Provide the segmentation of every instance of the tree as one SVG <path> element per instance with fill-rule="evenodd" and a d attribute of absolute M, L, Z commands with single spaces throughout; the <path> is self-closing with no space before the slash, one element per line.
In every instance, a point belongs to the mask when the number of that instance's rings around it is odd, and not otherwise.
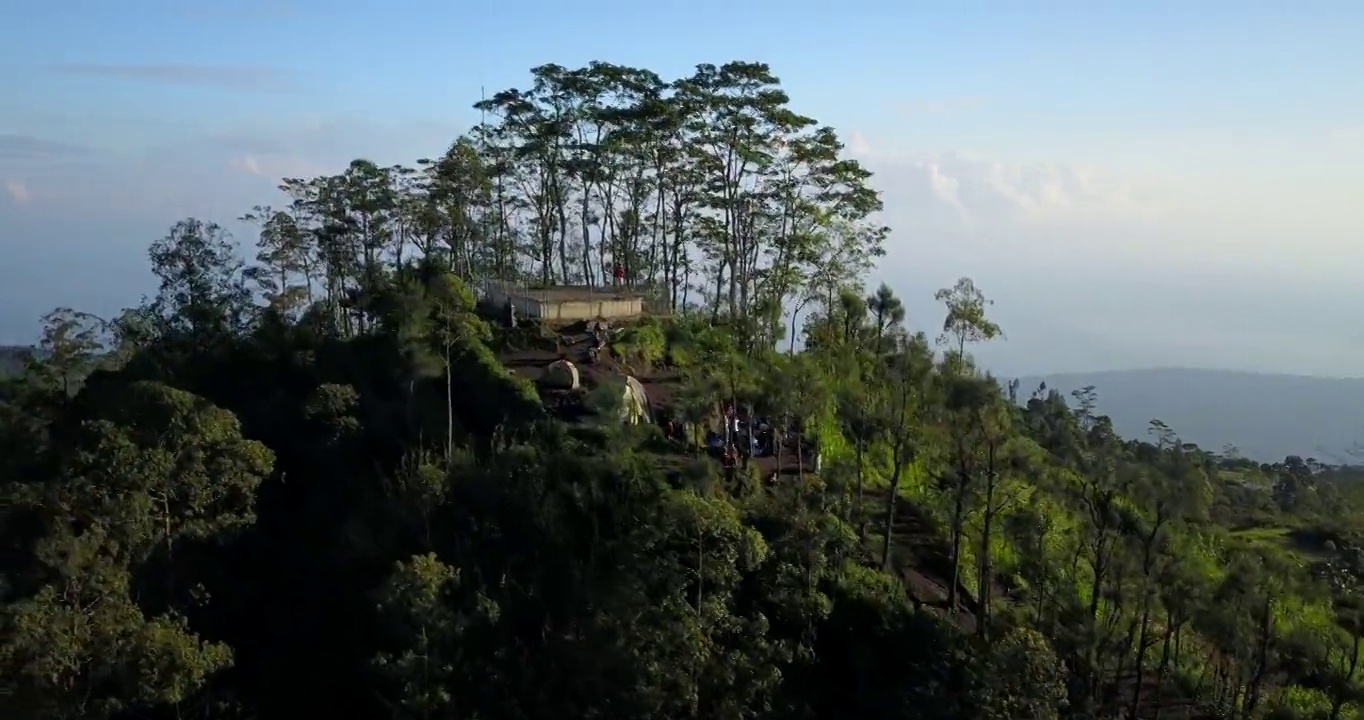
<path fill-rule="evenodd" d="M 231 413 L 190 394 L 153 382 L 97 387 L 84 400 L 90 404 L 91 419 L 82 424 L 63 458 L 63 482 L 53 487 L 52 510 L 68 513 L 78 522 L 87 517 L 104 518 L 102 530 L 124 558 L 143 561 L 159 544 L 170 557 L 177 541 L 184 538 L 202 539 L 241 528 L 253 522 L 254 491 L 271 470 L 274 454 L 262 444 L 242 438 L 239 422 Z"/>
<path fill-rule="evenodd" d="M 981 478 L 980 499 L 981 535 L 977 554 L 977 572 L 976 583 L 979 593 L 977 631 L 983 637 L 987 637 L 991 624 L 991 607 L 994 583 L 993 547 L 999 520 L 1018 498 L 1018 492 L 1006 492 L 1004 475 L 1010 468 L 1028 464 L 1031 460 L 1019 447 L 1010 447 L 1012 421 L 994 379 L 988 377 L 975 379 L 977 392 L 960 394 L 948 400 L 948 408 L 968 412 L 975 427 L 973 434 L 979 459 L 977 472 Z M 971 464 L 959 456 L 958 471 Z M 966 407 L 956 406 L 964 399 Z"/>
<path fill-rule="evenodd" d="M 874 350 L 879 353 L 883 351 L 883 341 L 887 333 L 904 321 L 906 315 L 906 311 L 901 300 L 895 296 L 892 290 L 883 283 L 879 287 L 875 294 L 867 298 L 867 305 L 873 316 L 875 328 Z"/>
<path fill-rule="evenodd" d="M 430 306 L 431 340 L 437 348 L 445 368 L 446 386 L 447 440 L 446 445 L 447 457 L 452 456 L 454 449 L 454 360 L 456 348 L 474 343 L 480 343 L 488 339 L 488 327 L 474 313 L 474 299 L 472 294 L 454 275 L 442 274 L 430 280 L 427 289 Z"/>
<path fill-rule="evenodd" d="M 944 482 L 952 496 L 951 529 L 951 546 L 952 580 L 948 588 L 948 607 L 956 613 L 960 566 L 960 551 L 966 515 L 971 510 L 971 498 L 981 478 L 976 476 L 983 471 L 977 460 L 982 449 L 987 450 L 989 468 L 982 469 L 989 478 L 989 487 L 992 496 L 996 477 L 994 466 L 996 452 L 1001 444 L 995 422 L 986 421 L 987 409 L 998 394 L 997 385 L 973 377 L 966 351 L 967 344 L 991 340 L 1002 335 L 1001 329 L 984 314 L 990 303 L 969 278 L 961 278 L 953 287 L 940 290 L 934 296 L 947 310 L 938 344 L 950 347 L 944 363 L 947 405 L 952 449 L 953 465 Z M 989 544 L 988 535 L 982 542 Z"/>
<path fill-rule="evenodd" d="M 249 306 L 249 294 L 242 274 L 244 266 L 226 232 L 218 225 L 188 217 L 176 223 L 166 237 L 153 244 L 149 252 L 153 271 L 161 283 L 153 307 L 163 333 L 177 333 L 187 336 L 220 338 L 233 334 L 243 326 Z"/>
<path fill-rule="evenodd" d="M 885 396 L 872 381 L 864 378 L 860 383 L 846 385 L 838 390 L 837 401 L 838 414 L 847 433 L 852 437 L 854 445 L 854 496 L 844 518 L 850 522 L 855 514 L 859 539 L 865 540 L 868 514 L 864 502 L 867 448 L 880 442 L 883 431 L 882 418 L 887 417 L 881 403 Z"/>
<path fill-rule="evenodd" d="M 991 648 L 991 666 L 990 717 L 1002 720 L 1047 720 L 1058 717 L 1065 706 L 1065 668 L 1043 636 L 1029 629 L 1014 629 Z"/>
<path fill-rule="evenodd" d="M 232 650 L 224 644 L 204 641 L 190 629 L 183 611 L 186 605 L 175 579 L 174 550 L 181 541 L 220 537 L 251 523 L 255 489 L 269 471 L 273 456 L 267 448 L 242 438 L 234 416 L 191 395 L 152 383 L 94 387 L 81 396 L 92 415 L 65 444 L 57 447 L 59 474 L 45 485 L 29 487 L 20 497 L 22 505 L 47 517 L 50 529 L 34 549 L 49 579 L 34 595 L 13 605 L 13 632 L 0 650 L 0 659 L 10 677 L 23 678 L 46 711 L 60 717 L 109 717 L 121 711 L 179 703 L 190 698 L 216 672 L 231 665 Z M 143 583 L 150 570 L 157 570 L 165 585 Z M 153 614 L 143 608 L 148 603 L 165 609 Z"/>
<path fill-rule="evenodd" d="M 278 211 L 268 206 L 257 206 L 238 220 L 259 225 L 257 265 L 246 269 L 244 275 L 253 280 L 270 306 L 293 318 L 300 307 L 312 306 L 313 300 L 314 261 L 308 236 L 296 217 L 284 211 Z"/>
<path fill-rule="evenodd" d="M 1139 565 L 1141 573 L 1139 630 L 1136 639 L 1136 655 L 1133 666 L 1136 673 L 1131 702 L 1131 712 L 1136 713 L 1141 703 L 1149 640 L 1155 621 L 1155 603 L 1165 571 L 1161 564 L 1172 561 L 1163 555 L 1160 545 L 1168 540 L 1171 525 L 1186 519 L 1196 521 L 1205 517 L 1212 490 L 1197 461 L 1197 456 L 1186 451 L 1184 445 L 1169 426 L 1158 420 L 1151 420 L 1151 433 L 1157 440 L 1156 472 L 1139 476 L 1130 496 L 1145 505 L 1146 513 L 1130 525 L 1129 529 L 1136 537 L 1140 553 Z"/>
<path fill-rule="evenodd" d="M 408 563 L 399 563 L 380 591 L 379 611 L 393 629 L 403 651 L 376 655 L 374 666 L 378 673 L 397 688 L 397 700 L 393 704 L 396 716 L 426 719 L 439 716 L 464 715 L 460 710 L 466 703 L 461 695 L 472 694 L 477 686 L 478 670 L 469 650 L 478 631 L 497 619 L 497 607 L 491 600 L 461 583 L 459 571 L 444 564 L 433 554 L 414 556 Z"/>
<path fill-rule="evenodd" d="M 992 340 L 1003 336 L 1001 328 L 986 316 L 986 309 L 992 304 L 969 278 L 962 277 L 953 287 L 939 290 L 935 295 L 935 299 L 944 304 L 947 310 L 942 333 L 938 339 L 939 344 L 950 348 L 953 363 L 962 364 L 966 362 L 966 345 Z"/>
<path fill-rule="evenodd" d="M 49 313 L 43 317 L 43 334 L 39 344 L 40 358 L 36 367 L 45 375 L 50 375 L 63 398 L 71 397 L 80 383 L 93 369 L 102 356 L 108 349 L 108 323 L 94 315 L 63 307 Z"/>
<path fill-rule="evenodd" d="M 886 417 L 879 422 L 885 429 L 890 444 L 891 468 L 891 479 L 884 522 L 880 566 L 886 569 L 889 565 L 894 521 L 899 499 L 900 484 L 904 474 L 922 451 L 924 442 L 924 431 L 921 424 L 926 403 L 925 398 L 932 365 L 926 339 L 919 335 L 905 345 L 900 352 L 886 358 L 885 377 L 889 398 L 885 406 Z"/>
<path fill-rule="evenodd" d="M 190 698 L 215 673 L 232 665 L 232 651 L 226 644 L 206 642 L 188 631 L 183 617 L 172 613 L 148 619 L 131 598 L 129 573 L 105 560 L 58 561 L 59 579 L 30 598 L 7 606 L 9 631 L 0 649 L 0 667 L 25 693 L 37 716 L 61 718 L 110 718 L 124 712 L 174 705 Z M 86 539 L 67 537 L 50 545 L 53 556 L 98 552 Z"/>
<path fill-rule="evenodd" d="M 1360 550 L 1357 546 L 1349 545 L 1324 563 L 1319 570 L 1326 582 L 1331 593 L 1336 622 L 1346 638 L 1339 660 L 1331 665 L 1328 688 L 1331 696 L 1330 720 L 1339 720 L 1347 702 L 1358 701 L 1360 694 L 1354 683 L 1360 666 L 1360 656 L 1364 639 L 1364 567 Z"/>

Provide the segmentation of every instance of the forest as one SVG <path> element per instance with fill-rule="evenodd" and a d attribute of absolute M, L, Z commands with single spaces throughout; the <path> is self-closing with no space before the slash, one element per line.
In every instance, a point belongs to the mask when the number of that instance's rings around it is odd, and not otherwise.
<path fill-rule="evenodd" d="M 39 347 L 7 356 L 18 372 L 0 387 L 1 714 L 4 718 L 230 720 L 318 717 L 643 720 L 1364 718 L 1364 469 L 1295 456 L 1269 465 L 1198 447 L 1156 418 L 1144 437 L 1118 437 L 1093 386 L 1071 393 L 998 381 L 971 359 L 981 343 L 1006 342 L 985 292 L 968 278 L 935 292 L 941 315 L 909 318 L 895 289 L 863 285 L 890 238 L 870 172 L 846 155 L 836 132 L 799 113 L 767 65 L 733 61 L 677 79 L 607 63 L 533 68 L 527 89 L 504 90 L 477 104 L 486 119 L 438 156 L 388 168 L 359 158 L 337 176 L 282 179 L 280 201 L 245 212 L 257 235 L 239 242 L 211 220 L 181 219 L 147 251 L 158 292 L 114 318 L 62 307 L 46 315 Z M 514 317 L 484 302 L 489 281 L 530 291 L 563 286 L 644 297 L 645 313 L 602 330 Z M 539 366 L 596 342 L 568 388 L 548 388 Z M 650 422 L 621 422 L 625 377 L 645 388 Z M 765 429 L 764 447 L 733 447 L 736 418 Z"/>

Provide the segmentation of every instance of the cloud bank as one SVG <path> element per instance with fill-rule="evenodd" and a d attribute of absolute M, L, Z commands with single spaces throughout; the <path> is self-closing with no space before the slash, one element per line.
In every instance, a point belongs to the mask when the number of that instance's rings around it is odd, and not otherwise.
<path fill-rule="evenodd" d="M 1195 206 L 1181 188 L 1085 165 L 1050 162 L 1009 163 L 948 153 L 920 156 L 877 153 L 874 143 L 860 137 L 848 146 L 874 173 L 886 205 L 884 221 L 895 230 L 878 277 L 904 295 L 916 325 L 934 334 L 941 322 L 941 310 L 931 302 L 932 291 L 969 275 L 998 303 L 991 309 L 1008 334 L 1008 341 L 980 350 L 981 359 L 1004 372 L 1019 374 L 1158 366 L 1197 366 L 1334 375 L 1364 374 L 1364 340 L 1354 319 L 1364 312 L 1364 289 L 1347 279 L 1358 270 L 1336 249 L 1346 247 L 1348 228 L 1334 234 L 1280 234 L 1296 217 L 1286 194 L 1282 208 L 1260 208 L 1267 218 L 1287 218 L 1261 228 L 1260 219 L 1223 215 Z M 1314 246 L 1336 255 L 1317 256 Z"/>

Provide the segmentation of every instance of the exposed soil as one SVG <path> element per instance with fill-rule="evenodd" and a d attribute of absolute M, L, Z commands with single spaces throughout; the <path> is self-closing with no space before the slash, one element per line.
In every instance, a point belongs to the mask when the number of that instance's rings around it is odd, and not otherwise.
<path fill-rule="evenodd" d="M 647 396 L 651 416 L 655 418 L 670 417 L 674 408 L 673 399 L 682 382 L 679 372 L 672 368 L 629 365 L 612 356 L 608 350 L 600 351 L 594 361 L 591 355 L 593 337 L 585 320 L 557 326 L 530 322 L 523 323 L 514 333 L 516 346 L 504 349 L 497 355 L 510 370 L 536 384 L 547 404 L 552 407 L 571 405 L 581 400 L 582 391 L 559 390 L 540 386 L 546 367 L 561 359 L 573 363 L 577 369 L 582 387 L 589 390 L 608 380 L 628 375 L 639 381 Z M 780 468 L 777 458 L 771 455 L 750 457 L 748 463 L 756 465 L 762 478 L 794 476 L 801 472 L 793 444 L 789 442 L 782 453 Z M 804 471 L 809 473 L 813 466 L 813 458 L 806 447 Z M 616 320 L 611 326 L 614 331 L 626 324 Z M 679 451 L 690 451 L 686 443 L 679 443 Z M 709 453 L 719 461 L 719 453 Z"/>
<path fill-rule="evenodd" d="M 901 570 L 902 578 L 912 597 L 924 606 L 949 611 L 948 590 L 951 584 L 951 554 L 946 534 L 926 511 L 914 503 L 901 497 L 896 499 L 892 524 L 892 560 Z M 865 504 L 872 534 L 882 537 L 886 503 L 890 496 L 889 488 L 878 488 L 867 493 Z M 978 603 L 962 583 L 957 581 L 956 614 L 974 627 L 974 617 L 978 612 Z"/>
<path fill-rule="evenodd" d="M 593 335 L 586 330 L 586 323 L 580 321 L 557 329 L 546 325 L 537 333 L 533 328 L 539 325 L 527 324 L 518 329 L 518 340 L 526 346 L 499 352 L 498 356 L 509 369 L 533 382 L 539 383 L 547 366 L 560 359 L 568 360 L 577 367 L 582 385 L 590 389 L 609 378 L 633 375 L 648 389 L 655 376 L 646 369 L 634 369 L 623 366 L 607 352 L 600 352 L 595 362 L 589 358 Z M 651 405 L 655 402 L 650 394 Z"/>

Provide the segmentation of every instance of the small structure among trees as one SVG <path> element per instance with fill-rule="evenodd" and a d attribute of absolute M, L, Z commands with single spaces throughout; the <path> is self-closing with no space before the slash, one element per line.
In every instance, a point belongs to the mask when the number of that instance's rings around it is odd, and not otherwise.
<path fill-rule="evenodd" d="M 484 284 L 484 301 L 489 307 L 500 309 L 510 305 L 518 317 L 542 320 L 569 322 L 602 318 L 628 318 L 643 315 L 643 296 L 627 292 L 622 289 L 564 285 L 541 288 L 530 288 L 498 280 L 490 280 Z"/>

